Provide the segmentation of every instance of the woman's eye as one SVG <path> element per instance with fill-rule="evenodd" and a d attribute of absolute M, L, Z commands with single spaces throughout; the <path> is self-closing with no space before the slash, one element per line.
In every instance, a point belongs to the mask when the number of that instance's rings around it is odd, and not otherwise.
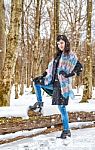
<path fill-rule="evenodd" d="M 60 43 L 57 45 L 61 45 L 65 43 Z"/>

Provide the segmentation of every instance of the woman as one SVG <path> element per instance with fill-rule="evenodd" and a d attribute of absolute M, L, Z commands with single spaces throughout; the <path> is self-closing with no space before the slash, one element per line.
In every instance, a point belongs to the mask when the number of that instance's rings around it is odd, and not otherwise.
<path fill-rule="evenodd" d="M 64 35 L 58 35 L 56 45 L 57 52 L 53 60 L 49 63 L 48 68 L 45 73 L 41 76 L 34 79 L 34 87 L 37 98 L 37 102 L 32 106 L 30 106 L 31 111 L 32 110 L 36 110 L 34 109 L 39 108 L 39 111 L 41 111 L 43 105 L 41 93 L 41 88 L 45 90 L 49 95 L 52 95 L 52 104 L 54 105 L 58 105 L 59 111 L 60 109 L 61 114 L 63 129 L 63 130 L 60 137 L 58 137 L 64 139 L 68 136 L 71 137 L 71 134 L 69 126 L 69 122 L 68 113 L 66 110 L 66 105 L 68 105 L 68 103 L 69 97 L 73 98 L 72 85 L 72 80 L 71 76 L 75 75 L 76 73 L 78 76 L 81 71 L 82 67 L 81 65 L 78 60 L 76 55 L 71 51 L 70 50 L 70 44 L 66 36 Z M 78 68 L 77 65 L 79 66 Z"/>

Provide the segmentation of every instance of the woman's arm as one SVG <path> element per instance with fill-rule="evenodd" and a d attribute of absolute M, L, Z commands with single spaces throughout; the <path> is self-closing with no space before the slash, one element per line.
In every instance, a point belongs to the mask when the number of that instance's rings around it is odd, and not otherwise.
<path fill-rule="evenodd" d="M 59 72 L 59 76 L 61 74 L 65 77 L 67 78 L 70 77 L 74 76 L 76 74 L 78 76 L 79 76 L 83 69 L 83 66 L 82 65 L 78 60 L 72 72 L 68 74 L 62 70 L 62 71 Z"/>
<path fill-rule="evenodd" d="M 35 84 L 39 84 L 44 85 L 45 84 L 49 84 L 52 79 L 52 71 L 53 63 L 53 59 L 48 65 L 48 67 L 45 72 L 41 75 L 33 79 L 33 81 Z"/>

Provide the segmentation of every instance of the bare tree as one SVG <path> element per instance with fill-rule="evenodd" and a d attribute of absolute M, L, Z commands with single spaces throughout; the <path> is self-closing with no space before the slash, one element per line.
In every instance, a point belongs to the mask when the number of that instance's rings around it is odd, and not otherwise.
<path fill-rule="evenodd" d="M 5 23 L 5 18 L 4 5 L 4 0 L 1 0 L 0 3 L 0 73 L 1 75 L 1 71 L 3 68 L 4 62 L 6 50 L 6 37 L 5 32 L 6 34 Z"/>
<path fill-rule="evenodd" d="M 18 89 L 20 81 L 19 76 L 19 62 L 17 58 L 16 62 L 15 69 L 15 80 L 14 78 L 15 82 L 14 80 L 15 84 L 15 99 L 18 99 L 19 97 L 19 87 Z"/>
<path fill-rule="evenodd" d="M 84 81 L 84 85 L 83 96 L 81 102 L 87 102 L 88 99 L 91 99 L 92 95 L 92 54 L 91 39 L 91 25 L 92 11 L 92 0 L 87 0 L 87 34 L 86 38 L 87 50 L 86 57 L 85 66 L 84 70 L 85 69 Z"/>
<path fill-rule="evenodd" d="M 50 35 L 49 48 L 49 59 L 53 59 L 52 58 L 55 52 L 55 46 L 54 43 L 55 45 L 54 38 L 54 9 L 51 9 L 55 6 L 54 5 L 52 1 L 51 3 L 49 2 L 51 5 L 48 5 L 48 2 L 49 1 L 45 0 L 45 2 L 48 14 L 49 18 L 50 26 Z"/>
<path fill-rule="evenodd" d="M 28 20 L 29 13 L 29 9 L 27 12 L 27 26 L 26 24 L 27 28 L 27 32 L 26 30 L 27 34 L 26 32 L 27 36 L 27 56 L 26 67 L 26 71 L 27 75 L 26 73 L 27 81 L 26 79 L 27 83 L 27 87 L 29 87 L 30 83 L 31 73 L 31 58 L 32 60 L 31 55 L 31 50 L 29 42 L 30 41 L 29 32 L 29 18 Z"/>
<path fill-rule="evenodd" d="M 59 33 L 59 19 L 60 5 L 60 0 L 54 0 L 54 45 L 56 48 L 56 38 Z"/>
<path fill-rule="evenodd" d="M 84 23 L 86 19 L 85 6 L 84 9 L 84 13 L 82 13 L 83 9 L 83 5 L 85 4 L 83 0 L 77 1 L 79 0 L 72 0 L 74 1 L 68 0 L 69 1 L 65 0 L 63 1 L 62 1 L 60 13 L 61 15 L 61 19 L 60 28 L 61 32 L 63 32 L 67 34 L 70 39 L 71 46 L 73 50 L 77 52 L 77 49 L 79 49 L 80 39 L 81 34 L 80 36 L 80 34 L 82 30 L 83 26 L 84 28 Z M 64 27 L 65 25 L 66 27 L 65 29 Z M 62 27 L 63 26 L 63 29 Z"/>
<path fill-rule="evenodd" d="M 10 98 L 11 86 L 12 78 L 14 73 L 15 67 L 17 56 L 16 50 L 18 45 L 19 29 L 20 25 L 21 9 L 21 4 L 22 0 L 12 0 L 11 3 L 11 17 L 10 26 L 10 30 L 7 37 L 6 54 L 5 60 L 4 62 L 4 66 L 2 72 L 2 74 L 0 80 L 0 106 L 5 106 L 10 105 Z"/>
<path fill-rule="evenodd" d="M 24 10 L 24 4 L 25 0 L 23 0 L 22 3 L 22 12 L 21 25 L 21 83 L 20 81 L 21 85 L 20 90 L 20 94 L 21 96 L 24 92 L 24 88 L 25 78 L 25 66 L 26 60 L 25 62 L 26 58 L 26 52 L 25 48 L 24 35 L 24 19 L 25 15 Z"/>
<path fill-rule="evenodd" d="M 33 56 L 33 61 L 32 59 L 33 63 L 33 77 L 34 77 L 38 76 L 41 72 L 40 68 L 41 70 L 40 57 L 39 45 L 40 35 L 40 26 L 41 16 L 41 12 L 42 0 L 36 0 L 36 7 L 35 22 L 34 37 L 34 41 Z"/>

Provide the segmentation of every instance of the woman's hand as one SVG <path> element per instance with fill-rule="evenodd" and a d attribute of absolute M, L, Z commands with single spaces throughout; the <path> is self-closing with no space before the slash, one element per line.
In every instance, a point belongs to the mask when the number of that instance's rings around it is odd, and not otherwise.
<path fill-rule="evenodd" d="M 74 76 L 75 74 L 72 70 L 72 72 L 68 74 L 62 70 L 59 72 L 59 75 L 62 75 L 66 78 Z"/>

